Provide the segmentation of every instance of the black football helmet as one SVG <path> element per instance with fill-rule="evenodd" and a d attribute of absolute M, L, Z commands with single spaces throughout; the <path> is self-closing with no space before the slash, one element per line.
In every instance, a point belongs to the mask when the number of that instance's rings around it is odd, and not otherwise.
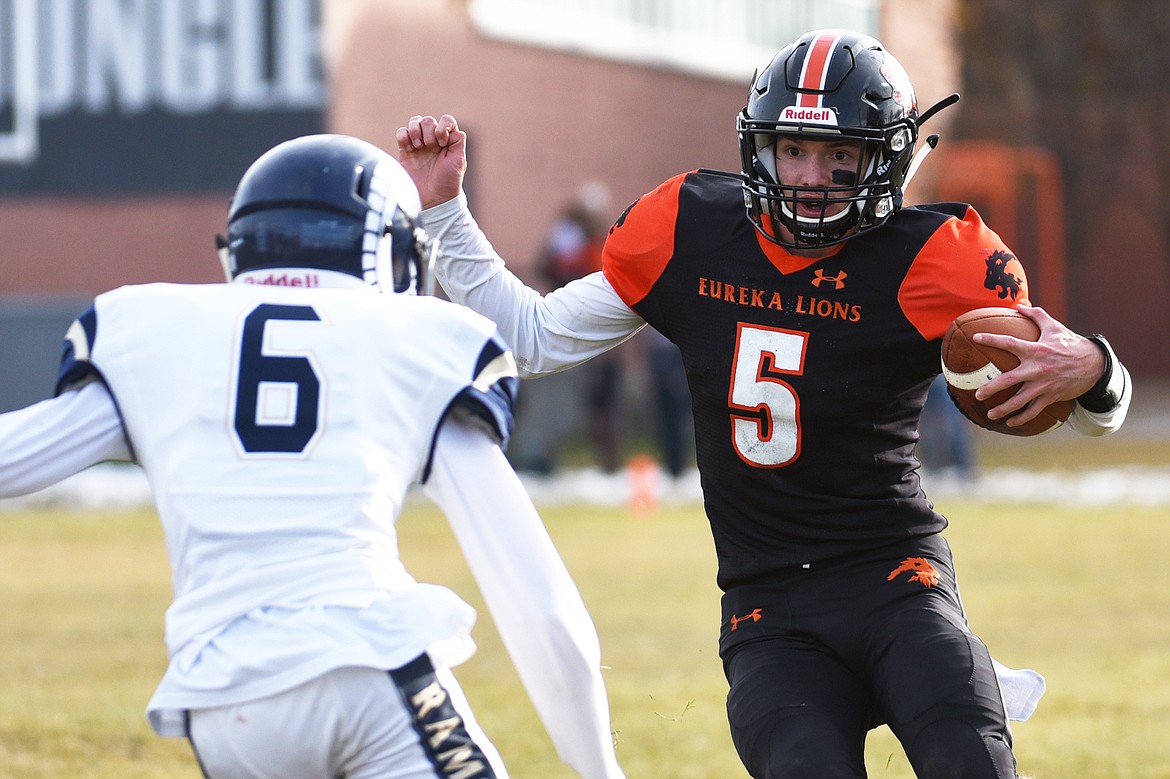
<path fill-rule="evenodd" d="M 901 207 L 921 123 L 933 113 L 959 99 L 955 94 L 920 116 L 913 87 L 903 67 L 875 38 L 848 30 L 830 29 L 808 32 L 776 54 L 770 64 L 754 78 L 747 104 L 738 117 L 737 125 L 743 170 L 745 201 L 749 216 L 758 231 L 771 241 L 790 248 L 806 249 L 830 246 L 881 225 Z M 816 139 L 850 139 L 862 142 L 863 150 L 854 179 L 825 187 L 787 186 L 776 179 L 775 148 L 780 135 Z M 799 215 L 796 202 L 846 202 L 849 206 L 837 214 L 813 218 Z M 775 223 L 783 225 L 793 235 L 790 240 L 782 236 Z M 937 137 L 928 140 L 932 149 Z"/>
<path fill-rule="evenodd" d="M 301 137 L 278 144 L 260 157 L 244 172 L 229 206 L 226 239 L 217 235 L 217 244 L 228 280 L 246 271 L 274 268 L 308 268 L 337 271 L 356 277 L 379 290 L 405 294 L 431 294 L 432 268 L 438 244 L 427 236 L 420 223 L 421 202 L 415 185 L 396 159 L 372 144 L 345 135 L 321 134 Z"/>

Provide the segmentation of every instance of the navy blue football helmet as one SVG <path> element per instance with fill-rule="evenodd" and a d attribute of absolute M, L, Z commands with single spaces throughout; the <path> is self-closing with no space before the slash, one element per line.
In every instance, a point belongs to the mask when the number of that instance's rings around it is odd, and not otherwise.
<path fill-rule="evenodd" d="M 848 30 L 830 29 L 808 32 L 776 54 L 768 66 L 753 79 L 747 102 L 737 121 L 746 207 L 756 229 L 771 241 L 790 248 L 807 249 L 834 245 L 883 224 L 901 207 L 921 124 L 935 112 L 959 99 L 955 94 L 920 116 L 913 87 L 903 67 L 875 38 Z M 782 135 L 811 139 L 860 141 L 864 150 L 852 180 L 826 187 L 791 186 L 776 181 L 775 146 Z M 847 208 L 829 216 L 799 216 L 796 203 L 816 200 L 849 203 Z M 775 223 L 785 226 L 793 238 L 783 238 Z M 929 139 L 930 149 L 938 140 L 934 135 Z"/>
<path fill-rule="evenodd" d="M 246 271 L 274 268 L 309 268 L 342 272 L 360 279 L 379 290 L 403 294 L 431 294 L 432 268 L 437 247 L 421 227 L 421 205 L 416 187 L 396 159 L 372 144 L 345 135 L 321 134 L 301 137 L 279 144 L 258 158 L 243 175 L 229 206 L 226 239 L 217 235 L 217 243 L 228 280 Z"/>

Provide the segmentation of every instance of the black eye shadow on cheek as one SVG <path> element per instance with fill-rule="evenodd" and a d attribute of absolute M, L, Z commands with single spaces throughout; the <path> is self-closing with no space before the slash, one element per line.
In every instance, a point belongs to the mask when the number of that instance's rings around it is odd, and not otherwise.
<path fill-rule="evenodd" d="M 857 174 L 852 171 L 839 169 L 831 171 L 831 179 L 833 184 L 837 186 L 851 186 L 857 184 Z"/>

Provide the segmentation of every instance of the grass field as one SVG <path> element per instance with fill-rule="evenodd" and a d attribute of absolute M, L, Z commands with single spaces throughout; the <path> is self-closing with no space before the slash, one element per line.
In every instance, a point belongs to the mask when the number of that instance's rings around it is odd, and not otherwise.
<path fill-rule="evenodd" d="M 1033 719 L 1014 728 L 1021 771 L 1039 779 L 1152 779 L 1170 776 L 1170 572 L 1164 562 L 1170 543 L 1170 525 L 1165 507 L 1057 508 L 1049 505 L 940 505 L 953 522 L 948 535 L 956 552 L 969 618 L 1000 660 L 1010 665 L 1034 667 L 1046 675 L 1050 689 Z M 53 777 L 133 778 L 199 776 L 185 743 L 151 735 L 141 712 L 165 664 L 161 617 L 170 597 L 162 536 L 150 511 L 69 513 L 37 509 L 0 512 L 0 773 L 10 779 Z M 624 508 L 556 507 L 542 512 L 599 625 L 619 757 L 631 779 L 739 779 L 745 775 L 729 742 L 723 706 L 725 686 L 716 652 L 718 604 L 711 539 L 699 506 L 667 506 L 648 518 L 633 518 Z M 559 763 L 499 643 L 486 614 L 476 629 L 481 651 L 458 672 L 475 707 L 517 778 L 556 779 L 573 775 Z M 411 505 L 401 524 L 404 557 L 418 578 L 448 583 L 479 607 L 478 594 L 441 516 L 422 502 Z M 911 777 L 903 755 L 887 730 L 874 731 L 867 760 L 872 777 Z"/>

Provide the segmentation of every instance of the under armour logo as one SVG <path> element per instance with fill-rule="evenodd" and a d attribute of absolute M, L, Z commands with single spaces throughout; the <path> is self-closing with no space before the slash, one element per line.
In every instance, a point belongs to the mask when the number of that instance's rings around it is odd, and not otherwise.
<path fill-rule="evenodd" d="M 925 558 L 916 557 L 907 558 L 888 575 L 887 581 L 892 581 L 902 573 L 911 573 L 912 575 L 908 581 L 920 583 L 924 586 L 929 588 L 938 584 L 940 579 L 937 569 Z"/>
<path fill-rule="evenodd" d="M 733 631 L 737 630 L 739 623 L 749 620 L 756 622 L 760 621 L 762 618 L 761 608 L 757 608 L 748 614 L 742 617 L 734 615 L 730 618 L 732 632 Z"/>
<path fill-rule="evenodd" d="M 814 272 L 814 276 L 811 282 L 814 287 L 820 288 L 823 282 L 831 283 L 834 289 L 839 290 L 844 288 L 844 280 L 848 275 L 844 270 L 833 276 L 827 276 L 823 269 L 817 268 Z"/>

